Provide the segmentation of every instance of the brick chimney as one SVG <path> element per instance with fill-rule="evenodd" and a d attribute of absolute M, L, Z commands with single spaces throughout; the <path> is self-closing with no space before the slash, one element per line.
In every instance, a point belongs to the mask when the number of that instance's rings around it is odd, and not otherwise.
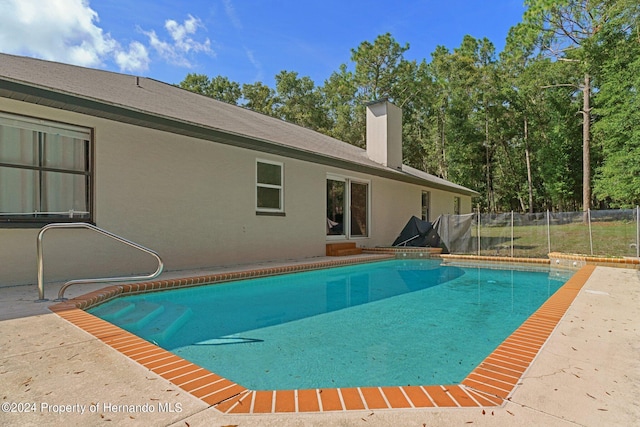
<path fill-rule="evenodd" d="M 402 169 L 402 109 L 384 99 L 367 104 L 366 117 L 366 149 L 368 157 L 372 160 L 385 166 L 396 169 Z"/>

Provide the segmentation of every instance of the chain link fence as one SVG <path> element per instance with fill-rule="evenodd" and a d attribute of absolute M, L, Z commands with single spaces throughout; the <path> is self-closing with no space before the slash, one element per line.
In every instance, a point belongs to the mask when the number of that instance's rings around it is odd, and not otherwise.
<path fill-rule="evenodd" d="M 470 254 L 484 256 L 499 256 L 533 258 L 546 258 L 549 252 L 612 257 L 640 257 L 640 206 L 634 209 L 606 210 L 579 212 L 546 212 L 530 214 L 513 213 L 491 214 L 475 213 L 464 215 L 442 215 L 434 224 L 444 246 L 444 251 L 453 254 Z"/>

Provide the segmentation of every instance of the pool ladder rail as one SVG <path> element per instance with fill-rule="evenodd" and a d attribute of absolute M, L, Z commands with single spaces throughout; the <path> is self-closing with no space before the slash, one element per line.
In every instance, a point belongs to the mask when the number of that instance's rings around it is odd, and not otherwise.
<path fill-rule="evenodd" d="M 88 223 L 52 223 L 43 227 L 38 234 L 37 241 L 37 278 L 39 297 L 35 302 L 43 302 L 48 301 L 44 296 L 44 275 L 43 252 L 43 239 L 44 233 L 48 230 L 56 228 L 82 228 L 89 229 L 134 248 L 151 255 L 158 261 L 158 266 L 155 272 L 148 275 L 112 277 L 108 278 L 80 279 L 70 280 L 63 284 L 58 293 L 58 298 L 54 301 L 65 301 L 64 294 L 67 288 L 73 285 L 104 282 L 116 282 L 127 281 L 150 280 L 156 278 L 162 273 L 164 266 L 163 262 L 158 254 L 154 251 L 143 246 Z"/>

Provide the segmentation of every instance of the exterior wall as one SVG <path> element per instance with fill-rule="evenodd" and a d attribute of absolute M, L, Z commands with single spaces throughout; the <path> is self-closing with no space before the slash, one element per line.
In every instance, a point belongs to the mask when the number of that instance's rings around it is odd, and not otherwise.
<path fill-rule="evenodd" d="M 420 216 L 422 187 L 268 154 L 106 120 L 98 118 L 0 98 L 0 111 L 4 111 L 94 128 L 95 197 L 94 218 L 97 226 L 157 251 L 165 262 L 165 270 L 178 270 L 282 259 L 304 258 L 324 255 L 326 241 L 326 178 L 328 173 L 370 180 L 371 208 L 370 237 L 355 240 L 361 246 L 390 245 L 411 215 Z M 87 230 L 49 230 L 44 238 L 45 282 L 83 278 L 147 273 L 155 270 L 155 259 Z M 36 282 L 36 237 L 39 229 L 0 229 L 0 286 Z M 256 215 L 256 159 L 272 160 L 284 163 L 284 199 L 285 216 Z M 453 213 L 453 194 L 430 189 L 433 220 L 441 213 Z M 462 196 L 464 210 L 472 205 Z"/>

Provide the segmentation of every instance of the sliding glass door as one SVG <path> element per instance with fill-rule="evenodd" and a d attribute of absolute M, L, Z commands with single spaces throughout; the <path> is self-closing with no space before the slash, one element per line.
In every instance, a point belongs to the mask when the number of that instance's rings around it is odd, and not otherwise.
<path fill-rule="evenodd" d="M 327 179 L 327 203 L 326 228 L 327 236 L 333 239 L 346 238 L 369 237 L 369 182 L 358 180 L 351 178 L 331 175 Z"/>

